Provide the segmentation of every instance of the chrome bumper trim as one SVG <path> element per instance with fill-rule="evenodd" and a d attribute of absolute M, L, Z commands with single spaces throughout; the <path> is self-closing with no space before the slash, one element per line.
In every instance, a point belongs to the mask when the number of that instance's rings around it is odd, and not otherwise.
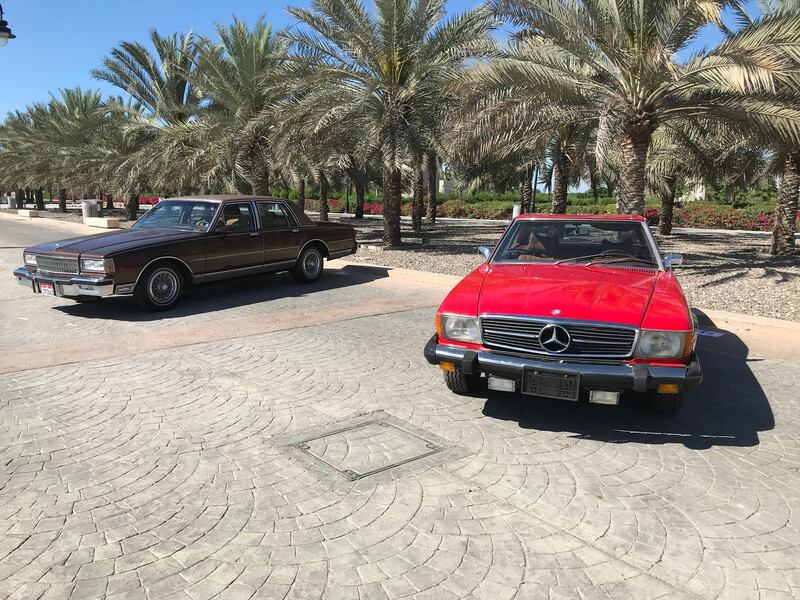
<path fill-rule="evenodd" d="M 33 293 L 41 293 L 40 282 L 52 283 L 57 297 L 75 297 L 82 296 L 105 297 L 114 295 L 114 284 L 113 279 L 109 278 L 62 277 L 36 274 L 28 271 L 25 267 L 14 269 L 14 274 L 19 284 L 28 287 Z"/>

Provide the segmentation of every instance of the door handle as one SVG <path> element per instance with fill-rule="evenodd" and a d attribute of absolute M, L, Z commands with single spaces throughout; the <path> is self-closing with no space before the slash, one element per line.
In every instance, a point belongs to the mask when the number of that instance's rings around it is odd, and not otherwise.
<path fill-rule="evenodd" d="M 258 232 L 253 232 L 249 233 L 250 238 L 251 237 L 255 237 L 260 235 L 260 233 Z"/>
<path fill-rule="evenodd" d="M 300 229 L 294 229 L 293 227 L 292 231 L 293 233 L 297 233 L 300 232 Z"/>

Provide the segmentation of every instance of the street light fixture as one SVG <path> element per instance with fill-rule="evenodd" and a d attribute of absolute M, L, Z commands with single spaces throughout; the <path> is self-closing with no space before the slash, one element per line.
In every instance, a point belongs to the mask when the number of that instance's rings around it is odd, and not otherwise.
<path fill-rule="evenodd" d="M 1 3 L 0 6 L 0 47 L 5 46 L 10 39 L 13 39 L 17 37 L 12 33 L 12 29 L 8 27 L 8 23 L 3 18 L 3 11 Z"/>

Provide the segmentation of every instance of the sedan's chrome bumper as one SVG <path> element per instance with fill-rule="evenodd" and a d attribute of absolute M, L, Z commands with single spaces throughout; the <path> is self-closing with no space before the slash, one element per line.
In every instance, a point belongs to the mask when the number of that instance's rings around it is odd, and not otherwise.
<path fill-rule="evenodd" d="M 429 363 L 450 362 L 462 369 L 465 374 L 480 373 L 521 381 L 524 369 L 535 369 L 544 371 L 568 374 L 580 374 L 581 386 L 590 386 L 606 389 L 630 389 L 641 392 L 657 388 L 659 384 L 677 384 L 683 390 L 691 389 L 702 381 L 702 374 L 699 362 L 696 357 L 688 366 L 665 366 L 635 363 L 592 363 L 552 361 L 472 350 L 438 343 L 438 337 L 435 333 L 425 346 L 424 353 Z"/>
<path fill-rule="evenodd" d="M 108 277 L 92 278 L 76 276 L 64 276 L 46 275 L 34 273 L 23 267 L 14 270 L 14 275 L 18 283 L 26 287 L 35 293 L 41 293 L 41 283 L 52 283 L 56 296 L 65 297 L 78 297 L 82 296 L 105 297 L 114 295 L 114 280 Z"/>

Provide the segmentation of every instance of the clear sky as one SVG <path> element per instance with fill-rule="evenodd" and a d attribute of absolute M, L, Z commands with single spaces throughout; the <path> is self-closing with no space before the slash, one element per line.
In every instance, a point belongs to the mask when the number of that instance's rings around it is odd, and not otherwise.
<path fill-rule="evenodd" d="M 204 35 L 213 34 L 213 23 L 229 23 L 234 15 L 251 22 L 263 13 L 277 29 L 293 22 L 284 10 L 287 5 L 307 6 L 310 0 L 0 0 L 5 11 L 5 17 L 17 37 L 0 50 L 0 121 L 10 111 L 23 108 L 31 102 L 48 99 L 49 92 L 68 87 L 100 88 L 108 93 L 113 90 L 91 79 L 89 70 L 101 65 L 101 60 L 121 40 L 138 40 L 147 43 L 149 30 L 155 28 L 162 33 L 192 31 Z M 478 5 L 481 0 L 448 0 L 448 12 L 456 13 Z M 709 45 L 716 41 L 714 35 L 707 33 L 697 43 Z"/>
<path fill-rule="evenodd" d="M 121 40 L 137 40 L 147 43 L 149 30 L 155 28 L 161 33 L 192 31 L 201 34 L 213 34 L 213 23 L 229 23 L 234 15 L 253 23 L 263 13 L 277 29 L 294 22 L 284 10 L 287 5 L 307 6 L 310 0 L 0 0 L 5 11 L 5 17 L 17 38 L 0 49 L 0 121 L 10 110 L 21 109 L 31 102 L 48 99 L 49 92 L 68 87 L 100 88 L 106 91 L 111 91 L 90 78 L 90 69 L 100 66 L 102 59 Z M 479 5 L 480 0 L 448 0 L 448 11 L 457 12 Z"/>

